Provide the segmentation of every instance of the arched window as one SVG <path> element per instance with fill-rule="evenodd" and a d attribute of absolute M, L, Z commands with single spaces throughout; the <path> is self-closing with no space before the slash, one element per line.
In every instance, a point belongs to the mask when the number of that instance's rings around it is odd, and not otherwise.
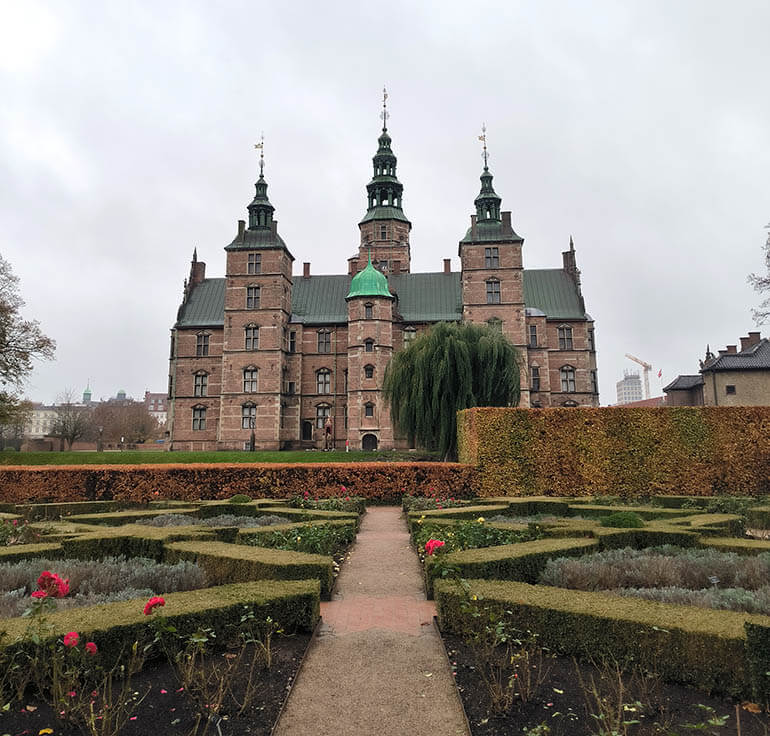
<path fill-rule="evenodd" d="M 573 350 L 573 334 L 572 327 L 568 325 L 562 325 L 557 328 L 559 348 L 561 350 Z"/>
<path fill-rule="evenodd" d="M 319 330 L 317 334 L 317 353 L 331 353 L 331 332 L 328 330 Z"/>
<path fill-rule="evenodd" d="M 207 396 L 207 388 L 208 374 L 203 371 L 199 371 L 194 376 L 194 397 L 203 397 Z"/>
<path fill-rule="evenodd" d="M 256 405 L 253 403 L 248 403 L 243 405 L 242 406 L 242 429 L 254 429 L 256 425 Z"/>
<path fill-rule="evenodd" d="M 562 367 L 560 370 L 561 388 L 562 392 L 575 392 L 576 388 L 575 371 L 574 367 L 568 365 Z"/>
<path fill-rule="evenodd" d="M 322 394 L 330 394 L 331 378 L 331 370 L 324 368 L 317 371 L 316 375 L 317 383 L 317 393 Z"/>
<path fill-rule="evenodd" d="M 245 326 L 245 350 L 250 351 L 256 351 L 259 347 L 259 327 L 253 324 Z"/>
<path fill-rule="evenodd" d="M 487 304 L 497 304 L 501 303 L 500 281 L 496 279 L 490 279 L 486 281 L 486 300 Z"/>
<path fill-rule="evenodd" d="M 319 404 L 316 408 L 316 427 L 319 429 L 323 429 L 327 419 L 330 415 L 331 411 L 330 405 L 326 404 Z"/>
<path fill-rule="evenodd" d="M 243 393 L 250 393 L 257 392 L 258 388 L 258 369 L 253 366 L 249 366 L 243 369 Z"/>
<path fill-rule="evenodd" d="M 375 406 L 372 402 L 367 402 L 364 406 L 364 416 L 368 418 L 374 418 L 374 413 Z"/>
<path fill-rule="evenodd" d="M 365 352 L 369 353 L 374 352 L 374 340 L 370 339 L 368 339 L 364 341 L 364 346 Z"/>
<path fill-rule="evenodd" d="M 364 366 L 364 372 L 365 378 L 370 379 L 374 378 L 374 371 L 375 369 L 373 365 L 369 364 L 368 364 Z"/>
<path fill-rule="evenodd" d="M 567 400 L 560 404 L 564 407 L 577 407 L 579 404 L 573 400 Z"/>

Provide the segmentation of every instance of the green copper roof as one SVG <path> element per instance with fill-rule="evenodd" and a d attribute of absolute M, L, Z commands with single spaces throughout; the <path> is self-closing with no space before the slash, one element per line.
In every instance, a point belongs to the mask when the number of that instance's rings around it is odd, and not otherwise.
<path fill-rule="evenodd" d="M 460 273 L 439 273 L 392 274 L 388 279 L 389 290 L 396 299 L 394 306 L 394 316 L 405 323 L 426 323 L 442 321 L 459 321 L 462 317 Z M 306 278 L 295 276 L 292 291 L 292 322 L 308 325 L 346 324 L 348 317 L 346 298 L 351 286 L 351 278 L 346 275 L 319 275 Z M 525 304 L 527 308 L 541 311 L 550 319 L 589 319 L 581 307 L 579 295 L 574 282 L 563 269 L 524 270 L 523 279 Z M 186 304 L 181 307 L 176 326 L 182 328 L 215 327 L 224 325 L 224 303 L 225 279 L 207 279 L 194 288 Z"/>
<path fill-rule="evenodd" d="M 411 224 L 401 208 L 384 205 L 379 205 L 369 209 L 359 224 L 375 220 L 397 220 Z"/>
<path fill-rule="evenodd" d="M 387 278 L 379 271 L 372 266 L 370 254 L 367 266 L 353 277 L 350 286 L 350 290 L 346 298 L 363 297 L 369 296 L 374 297 L 382 296 L 392 298 L 388 288 Z"/>
<path fill-rule="evenodd" d="M 524 297 L 526 307 L 541 310 L 549 319 L 584 319 L 588 318 L 581 304 L 580 298 L 575 283 L 568 273 L 562 269 L 535 269 L 523 271 L 523 280 Z"/>

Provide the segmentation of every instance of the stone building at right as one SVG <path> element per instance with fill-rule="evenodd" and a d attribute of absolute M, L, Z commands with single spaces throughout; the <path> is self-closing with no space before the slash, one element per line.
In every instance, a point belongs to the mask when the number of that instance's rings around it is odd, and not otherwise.
<path fill-rule="evenodd" d="M 770 406 L 770 340 L 761 337 L 760 332 L 749 332 L 747 336 L 740 338 L 740 351 L 737 345 L 728 345 L 715 356 L 707 346 L 705 359 L 700 362 L 699 374 L 680 375 L 663 389 L 666 394 L 666 405 L 671 406 Z"/>

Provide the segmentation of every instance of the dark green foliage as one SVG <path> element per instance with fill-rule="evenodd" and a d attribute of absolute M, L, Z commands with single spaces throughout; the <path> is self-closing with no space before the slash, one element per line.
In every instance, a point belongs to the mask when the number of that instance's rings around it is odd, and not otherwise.
<path fill-rule="evenodd" d="M 412 441 L 429 450 L 436 450 L 445 458 L 454 458 L 457 454 L 456 414 L 458 410 L 479 406 L 517 406 L 520 394 L 518 355 L 513 345 L 496 329 L 469 324 L 438 323 L 427 332 L 415 339 L 409 347 L 395 354 L 386 371 L 383 388 L 395 426 Z"/>
<path fill-rule="evenodd" d="M 460 520 L 450 526 L 424 523 L 415 528 L 413 538 L 418 550 L 422 550 L 429 539 L 438 539 L 445 542 L 442 553 L 463 550 L 513 544 L 518 542 L 531 541 L 538 539 L 542 536 L 539 528 L 534 524 L 525 529 L 518 530 L 512 529 L 504 529 L 484 522 L 480 523 L 473 520 Z"/>
<path fill-rule="evenodd" d="M 251 497 L 245 494 L 236 494 L 230 498 L 230 503 L 237 504 L 242 504 L 251 502 Z"/>
<path fill-rule="evenodd" d="M 356 529 L 354 524 L 308 524 L 306 525 L 294 525 L 289 529 L 278 529 L 262 534 L 247 536 L 248 543 L 257 546 L 322 555 L 335 555 L 345 550 L 356 537 Z"/>
<path fill-rule="evenodd" d="M 624 511 L 620 511 L 600 518 L 600 523 L 602 527 L 625 528 L 644 528 L 644 522 L 640 516 L 634 512 Z"/>
<path fill-rule="evenodd" d="M 764 505 L 766 506 L 758 506 L 746 512 L 746 522 L 748 527 L 754 529 L 770 529 L 770 506 Z"/>
<path fill-rule="evenodd" d="M 705 690 L 747 698 L 752 696 L 754 685 L 748 672 L 744 630 L 745 614 L 728 611 L 715 611 L 684 606 L 671 606 L 651 601 L 625 598 L 608 594 L 565 590 L 516 582 L 468 580 L 469 592 L 502 615 L 509 615 L 517 627 L 538 634 L 541 645 L 557 652 L 593 660 L 608 659 L 623 663 L 635 662 L 667 679 Z M 467 594 L 459 586 L 447 581 L 435 581 L 435 595 L 441 629 L 465 636 L 476 624 L 472 611 L 461 605 Z"/>
<path fill-rule="evenodd" d="M 671 527 L 665 526 L 653 527 L 648 525 L 645 529 L 631 529 L 623 531 L 598 527 L 594 531 L 594 535 L 599 539 L 600 549 L 613 549 L 627 547 L 638 549 L 669 544 L 684 547 L 693 547 L 699 544 L 698 534 L 690 531 L 678 531 Z"/>
<path fill-rule="evenodd" d="M 415 496 L 407 494 L 402 497 L 402 508 L 407 511 L 441 510 L 447 508 L 455 508 L 469 505 L 470 501 L 452 498 L 439 498 L 432 496 Z"/>
<path fill-rule="evenodd" d="M 313 498 L 308 494 L 302 494 L 290 499 L 287 505 L 294 508 L 327 511 L 352 512 L 362 514 L 366 512 L 366 499 L 359 496 L 348 496 L 325 498 L 321 499 L 317 498 Z"/>
<path fill-rule="evenodd" d="M 753 688 L 753 700 L 767 707 L 770 706 L 770 625 L 761 625 L 750 622 L 745 622 L 746 638 L 746 657 Z"/>

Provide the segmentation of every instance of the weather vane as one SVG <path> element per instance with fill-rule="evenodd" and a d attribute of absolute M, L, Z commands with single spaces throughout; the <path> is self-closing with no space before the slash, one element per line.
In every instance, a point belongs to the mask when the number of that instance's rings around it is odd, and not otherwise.
<path fill-rule="evenodd" d="M 478 137 L 479 141 L 483 141 L 483 149 L 482 156 L 484 160 L 484 169 L 486 170 L 488 167 L 488 161 L 489 155 L 487 150 L 486 139 L 486 128 L 485 123 L 482 126 L 482 134 Z"/>
<path fill-rule="evenodd" d="M 261 134 L 260 142 L 254 145 L 254 148 L 260 151 L 260 163 L 259 161 L 260 169 L 260 176 L 263 176 L 264 164 L 264 133 Z"/>
<path fill-rule="evenodd" d="M 387 121 L 389 117 L 389 114 L 387 110 L 387 101 L 388 95 L 387 91 L 385 87 L 383 87 L 383 109 L 380 116 L 383 121 L 383 131 L 387 131 Z"/>

